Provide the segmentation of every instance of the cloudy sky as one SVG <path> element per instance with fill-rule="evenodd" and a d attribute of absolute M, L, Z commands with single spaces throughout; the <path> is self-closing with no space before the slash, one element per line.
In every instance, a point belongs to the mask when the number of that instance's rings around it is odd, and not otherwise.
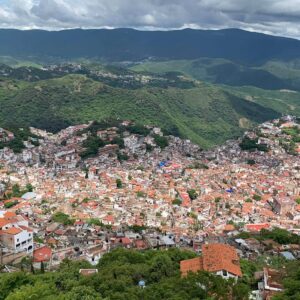
<path fill-rule="evenodd" d="M 68 28 L 104 28 L 127 27 L 150 30 L 157 29 L 163 30 L 184 28 L 188 27 L 193 28 L 215 29 L 233 27 L 279 35 L 300 38 L 300 0 L 0 0 L 0 27 L 26 29 L 38 28 L 50 30 L 56 30 Z"/>

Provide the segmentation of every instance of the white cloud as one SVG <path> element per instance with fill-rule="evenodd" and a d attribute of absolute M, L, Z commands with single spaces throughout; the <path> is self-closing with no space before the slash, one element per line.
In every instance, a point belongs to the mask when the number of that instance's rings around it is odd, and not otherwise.
<path fill-rule="evenodd" d="M 195 28 L 219 28 L 234 27 L 259 31 L 275 34 L 300 38 L 300 0 L 183 0 L 75 0 L 0 0 L 0 27 L 19 28 L 37 28 L 48 29 L 77 28 L 130 27 L 142 29 L 168 29 L 181 28 L 189 26 Z"/>

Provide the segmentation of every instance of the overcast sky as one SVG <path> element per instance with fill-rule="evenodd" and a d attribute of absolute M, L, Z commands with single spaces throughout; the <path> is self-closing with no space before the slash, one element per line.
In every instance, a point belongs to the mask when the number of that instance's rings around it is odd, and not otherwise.
<path fill-rule="evenodd" d="M 158 29 L 162 30 L 186 28 L 186 27 L 195 28 L 213 29 L 233 27 L 279 35 L 300 38 L 300 0 L 0 0 L 0 27 L 26 29 L 38 28 L 52 30 L 71 28 L 107 28 L 126 27 L 151 30 Z"/>

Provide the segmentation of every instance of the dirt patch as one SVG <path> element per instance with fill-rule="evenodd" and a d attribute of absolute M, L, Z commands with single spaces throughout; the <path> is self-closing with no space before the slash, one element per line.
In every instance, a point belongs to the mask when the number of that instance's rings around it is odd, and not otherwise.
<path fill-rule="evenodd" d="M 239 121 L 239 127 L 245 129 L 249 128 L 251 124 L 249 120 L 246 118 L 240 118 Z"/>

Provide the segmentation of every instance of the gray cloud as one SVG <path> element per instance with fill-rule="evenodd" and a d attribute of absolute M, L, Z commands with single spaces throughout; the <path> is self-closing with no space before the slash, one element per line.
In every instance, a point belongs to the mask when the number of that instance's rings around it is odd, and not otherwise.
<path fill-rule="evenodd" d="M 183 0 L 76 0 L 0 0 L 0 28 L 19 28 L 23 29 L 38 28 L 55 30 L 69 28 L 100 28 L 131 27 L 141 29 L 158 29 L 163 30 L 189 27 L 196 28 L 222 28 L 233 27 L 285 36 L 300 38 L 300 0 Z"/>

